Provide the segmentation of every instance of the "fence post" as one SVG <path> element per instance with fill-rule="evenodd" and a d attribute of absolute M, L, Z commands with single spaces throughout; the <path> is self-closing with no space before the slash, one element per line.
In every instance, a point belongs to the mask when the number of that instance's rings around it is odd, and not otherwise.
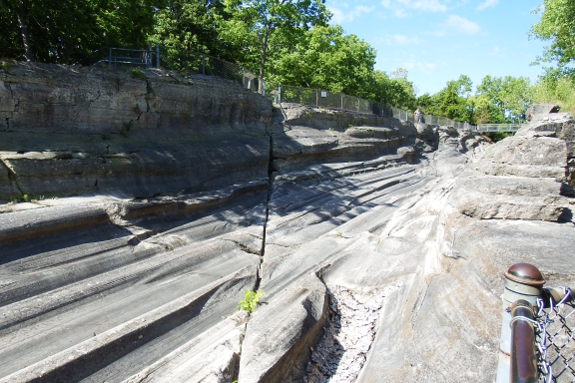
<path fill-rule="evenodd" d="M 317 88 L 315 91 L 316 99 L 316 107 L 320 106 L 319 105 L 318 103 L 319 101 L 319 96 Z"/>
<path fill-rule="evenodd" d="M 149 42 L 148 50 L 146 60 L 146 68 L 151 68 L 152 66 L 152 44 L 153 43 Z"/>
<path fill-rule="evenodd" d="M 109 51 L 108 60 L 109 65 L 111 65 L 112 61 L 112 48 L 108 48 Z"/>
<path fill-rule="evenodd" d="M 360 100 L 361 99 L 357 98 L 357 111 L 359 114 L 360 110 Z"/>
<path fill-rule="evenodd" d="M 205 53 L 202 53 L 202 63 L 201 61 L 202 67 L 202 75 L 205 75 Z"/>
<path fill-rule="evenodd" d="M 512 328 L 511 330 L 512 317 L 511 308 L 516 301 L 522 300 L 531 305 L 536 305 L 538 296 L 540 296 L 542 287 L 545 282 L 539 270 L 531 264 L 525 263 L 518 263 L 511 266 L 504 274 L 504 291 L 502 297 L 502 320 L 499 358 L 496 381 L 498 383 L 509 383 L 511 378 L 512 371 L 517 371 L 518 366 L 523 373 L 524 369 L 529 369 L 529 362 L 522 359 L 518 359 L 517 353 L 512 354 Z M 511 366 L 511 362 L 518 362 L 516 367 Z"/>
<path fill-rule="evenodd" d="M 344 96 L 341 92 L 340 94 L 341 108 L 341 110 L 344 110 Z"/>
<path fill-rule="evenodd" d="M 282 105 L 281 104 L 281 83 L 279 83 L 278 88 L 278 104 Z"/>
<path fill-rule="evenodd" d="M 265 88 L 265 78 L 262 78 L 262 95 L 265 96 L 266 89 Z"/>
<path fill-rule="evenodd" d="M 160 48 L 158 42 L 156 45 L 156 68 L 159 69 L 160 67 Z"/>

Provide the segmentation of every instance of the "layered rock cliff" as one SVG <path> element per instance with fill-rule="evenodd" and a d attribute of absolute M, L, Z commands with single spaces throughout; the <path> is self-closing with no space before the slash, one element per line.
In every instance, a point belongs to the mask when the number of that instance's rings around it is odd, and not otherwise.
<path fill-rule="evenodd" d="M 21 201 L 1 206 L 0 225 L 0 382 L 46 381 L 169 382 L 279 382 L 492 381 L 495 375 L 500 323 L 501 274 L 510 264 L 524 260 L 536 264 L 552 282 L 565 283 L 575 277 L 570 250 L 574 244 L 572 173 L 573 119 L 566 114 L 538 115 L 515 136 L 493 145 L 478 135 L 449 128 L 410 124 L 392 119 L 290 105 L 274 108 L 266 99 L 225 80 L 199 76 L 183 79 L 172 73 L 155 71 L 135 72 L 25 64 L 12 66 L 0 81 L 1 157 L 0 199 Z M 265 291 L 262 302 L 251 315 L 235 310 L 246 289 Z"/>

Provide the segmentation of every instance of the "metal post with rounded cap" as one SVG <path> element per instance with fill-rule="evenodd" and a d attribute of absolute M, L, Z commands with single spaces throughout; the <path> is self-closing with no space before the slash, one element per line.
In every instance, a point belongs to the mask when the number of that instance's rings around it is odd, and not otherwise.
<path fill-rule="evenodd" d="M 545 282 L 539 270 L 533 265 L 526 263 L 518 263 L 511 266 L 504 274 L 504 292 L 502 296 L 502 321 L 499 358 L 496 383 L 506 383 L 510 382 L 511 329 L 511 306 L 517 301 L 521 299 L 533 306 L 537 304 L 537 300 L 541 294 L 541 290 Z"/>

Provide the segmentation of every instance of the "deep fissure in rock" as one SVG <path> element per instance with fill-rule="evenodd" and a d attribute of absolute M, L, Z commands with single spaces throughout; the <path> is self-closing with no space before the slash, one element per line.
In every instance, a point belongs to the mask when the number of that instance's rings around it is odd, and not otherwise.
<path fill-rule="evenodd" d="M 365 293 L 350 290 L 342 286 L 335 286 L 329 287 L 326 283 L 329 310 L 327 323 L 322 337 L 312 351 L 311 359 L 307 365 L 304 383 L 329 383 L 337 382 L 346 383 L 355 381 L 361 371 L 378 328 L 377 322 L 384 297 L 385 292 L 380 290 L 372 291 Z"/>

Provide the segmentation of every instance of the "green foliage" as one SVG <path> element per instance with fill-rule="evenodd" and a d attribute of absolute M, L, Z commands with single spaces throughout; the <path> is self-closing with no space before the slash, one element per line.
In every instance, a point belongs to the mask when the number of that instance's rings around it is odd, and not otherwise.
<path fill-rule="evenodd" d="M 128 137 L 128 133 L 132 127 L 132 121 L 126 122 L 128 121 L 124 121 L 122 124 L 122 128 L 120 132 L 121 135 L 127 138 Z"/>
<path fill-rule="evenodd" d="M 146 45 L 148 35 L 152 32 L 154 12 L 165 5 L 164 0 L 88 0 L 84 1 L 62 0 L 1 0 L 0 5 L 0 28 L 2 35 L 0 42 L 0 51 L 5 56 L 34 61 L 63 63 L 88 62 L 98 55 L 97 50 L 104 46 L 127 47 L 142 47 Z M 19 25 L 25 26 L 22 30 Z"/>
<path fill-rule="evenodd" d="M 261 296 L 265 294 L 263 291 L 259 291 L 255 292 L 251 290 L 246 290 L 244 294 L 244 299 L 240 300 L 238 306 L 237 304 L 237 309 L 240 310 L 249 311 L 247 312 L 252 313 L 258 303 Z"/>
<path fill-rule="evenodd" d="M 225 10 L 230 16 L 229 20 L 222 23 L 222 30 L 234 30 L 240 32 L 239 36 L 233 36 L 234 40 L 241 39 L 246 41 L 250 49 L 246 51 L 244 60 L 249 68 L 258 68 L 257 72 L 261 78 L 266 76 L 266 63 L 269 55 L 273 56 L 279 52 L 279 47 L 284 44 L 295 45 L 303 33 L 313 26 L 326 25 L 331 17 L 323 2 L 319 0 L 224 0 Z"/>
<path fill-rule="evenodd" d="M 27 194 L 23 194 L 21 198 L 22 202 L 28 202 L 29 196 Z"/>
<path fill-rule="evenodd" d="M 485 108 L 489 106 L 497 108 L 499 116 L 495 117 L 495 110 L 488 111 L 492 117 L 490 121 L 478 121 L 481 122 L 517 122 L 524 119 L 526 110 L 531 101 L 529 89 L 530 83 L 528 77 L 516 77 L 508 76 L 499 78 L 487 75 L 477 89 L 478 107 Z M 494 119 L 499 121 L 493 121 Z"/>
<path fill-rule="evenodd" d="M 132 77 L 145 80 L 146 79 L 146 75 L 139 69 L 130 69 L 127 71 Z M 139 111 L 139 107 L 138 105 L 138 109 Z"/>
<path fill-rule="evenodd" d="M 540 77 L 538 81 L 530 89 L 530 94 L 533 102 L 542 103 L 550 103 L 559 104 L 561 107 L 561 111 L 575 114 L 575 79 L 569 76 L 565 76 L 557 77 L 554 72 L 550 73 L 549 72 L 545 75 Z"/>
<path fill-rule="evenodd" d="M 4 71 L 6 74 L 9 71 L 12 66 L 12 64 L 8 62 L 3 61 L 1 62 L 0 63 L 0 69 Z"/>
<path fill-rule="evenodd" d="M 535 13 L 541 13 L 541 18 L 539 23 L 532 25 L 529 36 L 546 41 L 551 41 L 551 45 L 546 47 L 542 57 L 538 57 L 534 64 L 539 64 L 539 62 L 557 62 L 560 68 L 572 62 L 575 62 L 575 2 L 572 0 L 543 0 L 543 3 L 536 8 Z"/>

